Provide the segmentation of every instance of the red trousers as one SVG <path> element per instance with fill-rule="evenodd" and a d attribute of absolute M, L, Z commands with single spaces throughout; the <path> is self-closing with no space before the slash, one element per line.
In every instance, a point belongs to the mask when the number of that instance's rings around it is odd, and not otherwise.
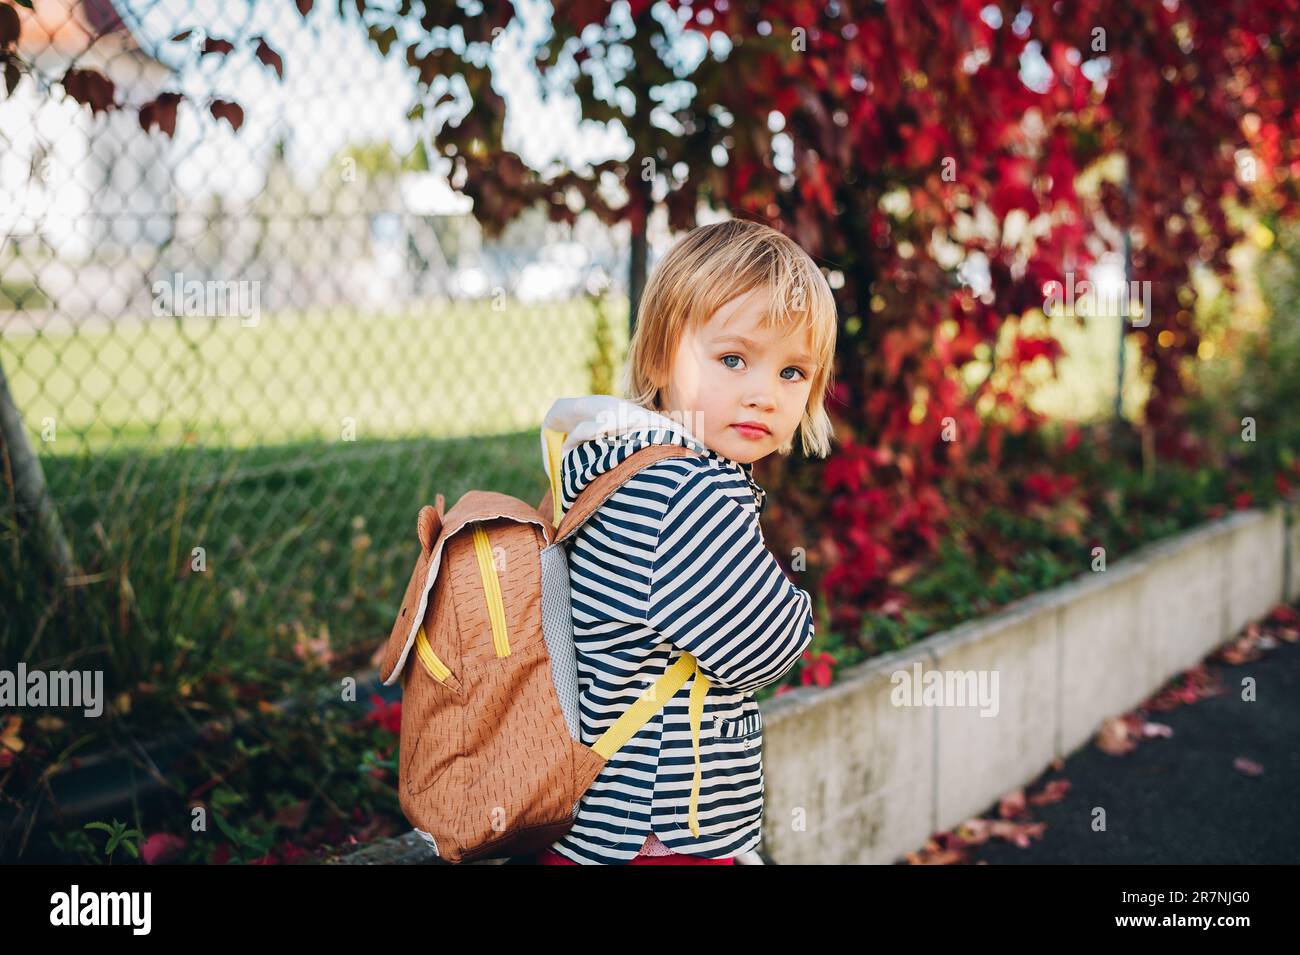
<path fill-rule="evenodd" d="M 735 864 L 735 857 L 719 858 L 710 858 L 674 853 L 666 856 L 638 856 L 629 861 L 628 865 L 700 865 L 709 864 L 722 865 Z M 579 864 L 562 856 L 548 848 L 538 854 L 536 864 L 543 865 L 577 865 Z"/>

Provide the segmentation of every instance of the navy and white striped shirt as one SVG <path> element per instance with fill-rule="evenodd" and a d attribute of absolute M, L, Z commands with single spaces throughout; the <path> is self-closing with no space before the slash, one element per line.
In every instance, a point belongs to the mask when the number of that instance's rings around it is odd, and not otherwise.
<path fill-rule="evenodd" d="M 697 808 L 700 836 L 692 834 L 687 821 L 695 769 L 688 710 L 692 679 L 612 757 L 582 799 L 572 830 L 550 848 L 581 864 L 624 864 L 636 856 L 652 830 L 673 852 L 716 858 L 736 856 L 760 843 L 763 815 L 762 724 L 754 691 L 783 677 L 795 664 L 814 636 L 811 597 L 790 581 L 764 543 L 758 522 L 766 494 L 752 479 L 752 466 L 721 456 L 684 431 L 655 427 L 602 436 L 573 446 L 562 462 L 561 504 L 565 512 L 590 481 L 647 445 L 671 443 L 693 448 L 705 456 L 659 460 L 636 474 L 591 516 L 569 543 L 572 611 L 577 652 L 582 742 L 590 746 L 687 650 L 710 681 L 699 737 L 702 779 Z"/>

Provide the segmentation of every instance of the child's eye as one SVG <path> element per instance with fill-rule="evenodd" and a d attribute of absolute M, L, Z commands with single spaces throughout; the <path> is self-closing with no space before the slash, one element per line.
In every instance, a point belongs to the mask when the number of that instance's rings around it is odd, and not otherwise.
<path fill-rule="evenodd" d="M 726 363 L 728 358 L 735 358 L 740 360 L 743 362 L 739 355 L 729 354 L 721 357 L 720 360 L 729 368 L 735 369 L 740 366 L 731 365 Z"/>
<path fill-rule="evenodd" d="M 795 366 L 789 366 L 784 370 L 792 370 L 798 372 L 801 378 L 795 379 L 786 379 L 789 380 L 803 380 L 807 378 L 807 376 L 803 371 L 803 370 Z"/>

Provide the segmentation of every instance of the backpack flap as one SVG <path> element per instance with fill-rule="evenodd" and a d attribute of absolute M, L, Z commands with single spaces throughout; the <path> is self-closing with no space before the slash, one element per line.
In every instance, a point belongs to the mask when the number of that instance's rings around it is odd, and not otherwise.
<path fill-rule="evenodd" d="M 438 495 L 439 509 L 427 506 L 421 509 L 418 522 L 421 552 L 414 569 L 386 647 L 380 670 L 381 681 L 385 686 L 397 682 L 415 645 L 418 633 L 428 613 L 430 597 L 442 562 L 442 556 L 449 539 L 469 526 L 501 518 L 537 526 L 545 545 L 551 543 L 555 531 L 535 509 L 517 499 L 497 492 L 472 490 L 465 493 L 449 512 L 442 514 L 442 496 Z"/>
<path fill-rule="evenodd" d="M 431 580 L 436 571 L 443 538 L 444 496 L 438 493 L 435 506 L 426 505 L 419 510 L 417 518 L 417 536 L 421 549 L 404 595 L 399 612 L 385 645 L 379 669 L 382 685 L 392 685 L 400 676 L 426 611 Z"/>

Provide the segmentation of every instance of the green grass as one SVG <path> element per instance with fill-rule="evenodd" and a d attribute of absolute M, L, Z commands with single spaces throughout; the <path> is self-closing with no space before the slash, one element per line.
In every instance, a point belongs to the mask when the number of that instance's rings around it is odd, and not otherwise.
<path fill-rule="evenodd" d="M 203 674 L 232 668 L 250 679 L 287 677 L 296 665 L 294 639 L 328 633 L 339 664 L 362 665 L 387 634 L 417 552 L 415 521 L 419 507 L 444 493 L 449 506 L 469 488 L 495 489 L 537 503 L 546 489 L 536 428 L 554 398 L 587 392 L 608 371 L 598 359 L 597 311 L 587 302 L 533 308 L 456 307 L 418 315 L 317 314 L 264 316 L 257 327 L 242 327 L 238 319 L 167 321 L 101 331 L 0 339 L 0 355 L 84 580 L 64 592 L 40 580 L 8 508 L 0 516 L 0 579 L 7 612 L 0 621 L 0 653 L 33 666 L 103 666 L 109 687 L 192 682 Z M 626 327 L 616 302 L 604 312 L 616 354 L 625 349 Z M 40 441 L 45 416 L 57 422 L 55 441 Z M 341 418 L 355 418 L 355 436 L 341 434 Z M 194 548 L 202 548 L 207 569 L 193 570 Z"/>
<path fill-rule="evenodd" d="M 587 301 L 533 306 L 511 304 L 498 312 L 488 303 L 463 303 L 391 314 L 340 310 L 262 315 L 256 326 L 244 326 L 238 317 L 160 319 L 102 330 L 59 334 L 42 333 L 0 338 L 0 355 L 16 402 L 37 440 L 46 424 L 54 424 L 54 439 L 45 450 L 59 452 L 192 444 L 237 448 L 307 439 L 438 437 L 501 433 L 535 425 L 555 396 L 588 392 L 596 311 Z M 617 349 L 626 347 L 625 302 L 612 302 L 607 311 Z"/>

